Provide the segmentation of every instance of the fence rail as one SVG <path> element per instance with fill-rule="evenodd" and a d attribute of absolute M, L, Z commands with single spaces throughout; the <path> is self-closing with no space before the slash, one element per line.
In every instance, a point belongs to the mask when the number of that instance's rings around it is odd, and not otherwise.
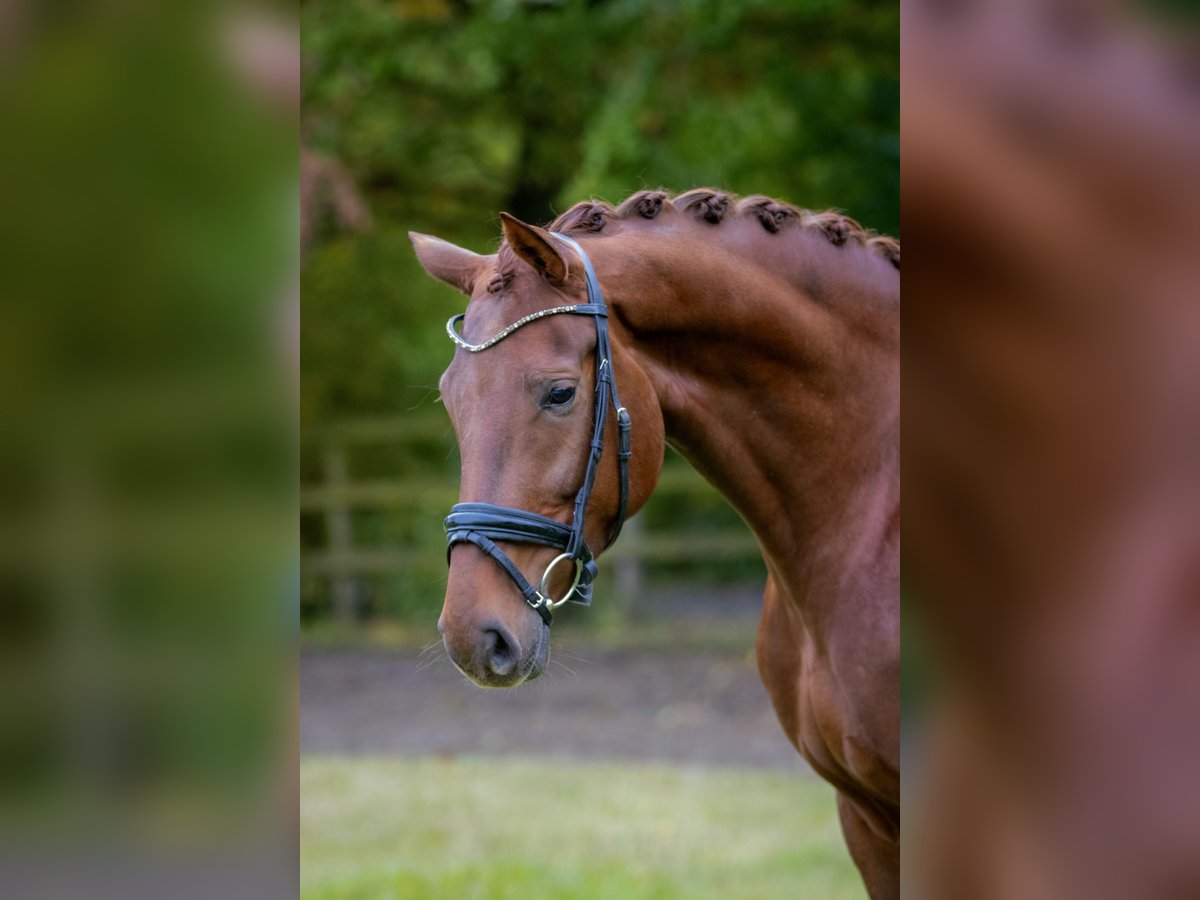
<path fill-rule="evenodd" d="M 302 546 L 301 575 L 327 580 L 332 611 L 338 618 L 353 619 L 359 615 L 360 581 L 373 577 L 402 575 L 438 552 L 426 546 L 360 546 L 354 537 L 353 514 L 361 512 L 383 512 L 399 516 L 419 514 L 427 518 L 429 509 L 447 510 L 457 498 L 457 481 L 440 472 L 422 476 L 355 478 L 352 461 L 354 449 L 375 444 L 406 452 L 417 442 L 445 441 L 448 451 L 454 444 L 449 424 L 442 417 L 417 416 L 405 418 L 356 419 L 304 431 L 301 449 L 309 461 L 305 468 L 320 475 L 300 485 L 299 502 L 302 515 L 319 516 L 324 522 L 325 546 Z M 615 570 L 614 583 L 624 599 L 629 602 L 643 589 L 645 564 L 654 562 L 741 561 L 758 559 L 757 542 L 741 522 L 723 524 L 714 530 L 690 530 L 675 516 L 664 517 L 670 526 L 648 527 L 643 516 L 636 516 L 628 522 L 620 540 L 605 556 Z M 661 473 L 654 502 L 670 502 L 670 498 L 702 498 L 715 504 L 716 491 L 681 460 L 670 460 Z"/>

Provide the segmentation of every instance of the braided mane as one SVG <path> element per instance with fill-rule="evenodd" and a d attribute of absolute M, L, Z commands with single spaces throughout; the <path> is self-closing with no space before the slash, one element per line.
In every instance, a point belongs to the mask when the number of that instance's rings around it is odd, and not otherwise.
<path fill-rule="evenodd" d="M 685 215 L 716 226 L 730 218 L 754 218 L 769 235 L 793 229 L 809 230 L 820 234 L 833 246 L 860 246 L 888 260 L 898 270 L 900 266 L 900 245 L 898 241 L 865 228 L 853 219 L 834 210 L 816 211 L 799 208 L 763 195 L 741 197 L 715 189 L 698 188 L 673 196 L 662 190 L 645 190 L 636 192 L 615 206 L 604 201 L 592 200 L 577 203 L 561 214 L 550 224 L 550 229 L 568 234 L 585 235 L 602 233 L 607 223 L 634 220 L 653 220 L 665 212 Z"/>

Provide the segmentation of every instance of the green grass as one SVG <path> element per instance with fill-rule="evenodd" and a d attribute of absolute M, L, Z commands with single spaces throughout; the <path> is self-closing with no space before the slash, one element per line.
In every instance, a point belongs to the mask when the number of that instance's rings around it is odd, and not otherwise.
<path fill-rule="evenodd" d="M 494 900 L 599 900 L 660 900 L 664 898 L 865 898 L 865 893 L 841 840 L 832 788 L 823 783 L 786 773 L 607 763 L 540 762 L 526 759 L 359 759 L 306 757 L 301 766 L 301 895 L 306 898 L 440 898 Z"/>

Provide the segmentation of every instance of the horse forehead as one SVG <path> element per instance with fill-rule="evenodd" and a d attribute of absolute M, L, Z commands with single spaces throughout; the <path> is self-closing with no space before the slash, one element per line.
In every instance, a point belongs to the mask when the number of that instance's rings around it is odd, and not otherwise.
<path fill-rule="evenodd" d="M 439 390 L 443 401 L 452 412 L 466 413 L 493 410 L 500 414 L 508 407 L 506 401 L 513 400 L 533 383 L 555 377 L 568 376 L 579 371 L 580 352 L 571 345 L 570 336 L 554 335 L 552 329 L 547 326 L 540 329 L 542 335 L 524 335 L 518 332 L 491 348 L 475 354 L 459 349 L 439 380 Z"/>
<path fill-rule="evenodd" d="M 574 301 L 565 297 L 528 267 L 521 267 L 507 274 L 497 271 L 492 279 L 481 279 L 479 283 L 485 286 L 476 292 L 469 301 L 465 310 L 467 321 L 463 324 L 473 332 L 467 338 L 478 341 L 508 325 L 517 318 L 543 308 L 551 307 Z M 497 280 L 504 280 L 504 287 L 497 293 L 491 293 L 487 286 Z M 488 331 L 488 335 L 483 335 L 482 331 Z M 474 333 L 477 328 L 480 334 Z"/>
<path fill-rule="evenodd" d="M 484 398 L 495 400 L 512 395 L 539 373 L 572 374 L 577 371 L 590 348 L 591 325 L 588 316 L 554 315 L 530 322 L 485 351 L 473 353 L 459 349 L 438 382 L 441 395 L 448 408 L 460 407 L 460 412 L 469 413 L 482 405 Z M 474 343 L 483 343 L 526 316 L 542 310 L 575 302 L 536 280 L 531 286 L 516 278 L 512 286 L 499 295 L 475 296 L 468 304 L 462 328 L 463 338 Z"/>

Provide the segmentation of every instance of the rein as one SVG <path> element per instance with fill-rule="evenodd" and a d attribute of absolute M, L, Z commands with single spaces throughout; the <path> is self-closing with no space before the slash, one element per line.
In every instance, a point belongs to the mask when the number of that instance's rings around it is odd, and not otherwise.
<path fill-rule="evenodd" d="M 549 308 L 523 317 L 481 344 L 468 343 L 457 330 L 466 313 L 453 316 L 446 325 L 449 336 L 460 348 L 471 353 L 486 351 L 529 323 L 551 315 L 568 314 L 592 316 L 596 331 L 596 372 L 594 428 L 584 480 L 576 496 L 570 525 L 538 514 L 488 503 L 464 502 L 453 505 L 445 521 L 447 536 L 447 562 L 454 544 L 469 541 L 491 557 L 511 577 L 524 598 L 549 627 L 552 621 L 551 611 L 569 601 L 589 606 L 598 566 L 584 536 L 587 509 L 604 448 L 603 436 L 610 403 L 616 415 L 619 433 L 618 461 L 620 489 L 617 519 L 604 550 L 617 539 L 626 517 L 628 498 L 628 462 L 631 457 L 631 422 L 627 410 L 621 405 L 616 385 L 607 322 L 608 310 L 593 265 L 584 250 L 574 239 L 553 231 L 552 236 L 573 248 L 583 263 L 586 281 L 587 303 Z M 535 589 L 516 564 L 495 544 L 496 540 L 541 544 L 563 550 L 548 565 Z M 574 576 L 569 590 L 559 599 L 551 598 L 548 585 L 551 574 L 563 562 L 574 563 Z"/>

